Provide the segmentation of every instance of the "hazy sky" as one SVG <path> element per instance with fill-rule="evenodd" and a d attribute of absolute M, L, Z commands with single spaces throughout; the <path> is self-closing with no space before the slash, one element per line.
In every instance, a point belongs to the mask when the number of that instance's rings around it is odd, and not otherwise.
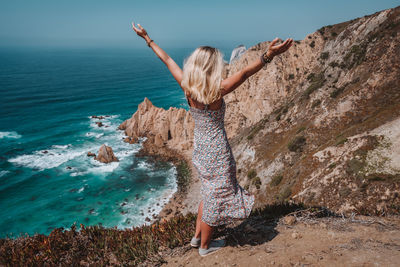
<path fill-rule="evenodd" d="M 128 46 L 142 46 L 146 43 L 131 30 L 130 24 L 132 20 L 141 24 L 148 32 L 150 37 L 163 46 L 183 47 L 193 45 L 206 45 L 243 44 L 248 47 L 260 42 L 278 37 L 282 39 L 291 38 L 299 40 L 323 26 L 338 23 L 400 5 L 400 0 L 285 0 L 263 1 L 249 0 L 241 1 L 229 0 L 174 1 L 166 0 L 129 0 L 110 1 L 98 0 L 35 0 L 0 0 L 0 46 Z"/>

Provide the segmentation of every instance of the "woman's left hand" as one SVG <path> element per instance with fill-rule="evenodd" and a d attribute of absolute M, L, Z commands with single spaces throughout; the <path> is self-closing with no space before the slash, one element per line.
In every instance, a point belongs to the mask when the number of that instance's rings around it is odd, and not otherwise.
<path fill-rule="evenodd" d="M 136 28 L 134 22 L 132 22 L 132 27 L 133 29 L 137 34 L 138 35 L 143 38 L 144 38 L 148 35 L 146 30 L 139 24 L 137 24 L 140 29 Z"/>
<path fill-rule="evenodd" d="M 276 45 L 274 44 L 280 39 L 276 38 L 271 42 L 271 43 L 268 49 L 268 54 L 274 56 L 278 55 L 285 52 L 286 51 L 291 47 L 293 43 L 293 39 L 291 38 L 286 39 L 282 44 Z"/>

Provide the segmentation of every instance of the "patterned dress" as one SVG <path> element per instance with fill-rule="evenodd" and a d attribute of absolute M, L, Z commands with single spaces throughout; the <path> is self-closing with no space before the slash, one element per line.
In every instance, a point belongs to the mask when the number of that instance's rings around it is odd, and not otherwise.
<path fill-rule="evenodd" d="M 209 110 L 207 104 L 204 109 L 200 109 L 190 106 L 189 100 L 190 112 L 195 122 L 194 135 L 194 147 L 192 157 L 192 161 L 194 166 L 198 171 L 201 182 L 201 196 L 203 200 L 203 213 L 201 218 L 203 222 L 210 226 L 215 226 L 228 224 L 237 219 L 244 219 L 248 217 L 252 209 L 254 202 L 254 196 L 250 194 L 238 184 L 236 177 L 236 164 L 224 127 L 224 118 L 226 105 L 223 98 L 222 107 L 218 110 Z"/>

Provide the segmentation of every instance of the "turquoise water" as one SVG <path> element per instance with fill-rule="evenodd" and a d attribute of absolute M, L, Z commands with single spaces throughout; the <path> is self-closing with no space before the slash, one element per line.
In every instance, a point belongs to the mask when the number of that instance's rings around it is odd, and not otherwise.
<path fill-rule="evenodd" d="M 154 162 L 135 156 L 142 144 L 130 144 L 123 142 L 124 132 L 117 129 L 118 125 L 132 116 L 146 95 L 154 105 L 167 109 L 171 106 L 188 109 L 182 90 L 164 65 L 151 50 L 147 49 L 34 49 L 22 50 L 4 49 L 0 50 L 0 149 L 0 237 L 16 237 L 24 233 L 33 234 L 38 233 L 49 234 L 54 227 L 70 228 L 73 223 L 88 225 L 100 224 L 106 227 L 124 228 L 146 224 L 145 218 L 157 214 L 176 190 L 176 168 L 168 162 Z M 120 161 L 107 164 L 100 163 L 86 155 L 88 151 L 96 153 L 102 144 L 110 145 Z M 182 61 L 194 48 L 174 49 L 166 50 L 182 68 Z M 98 127 L 95 123 L 101 120 L 90 118 L 94 115 L 108 116 L 102 121 L 105 127 Z M 225 54 L 225 60 L 229 55 L 227 49 L 221 49 Z"/>

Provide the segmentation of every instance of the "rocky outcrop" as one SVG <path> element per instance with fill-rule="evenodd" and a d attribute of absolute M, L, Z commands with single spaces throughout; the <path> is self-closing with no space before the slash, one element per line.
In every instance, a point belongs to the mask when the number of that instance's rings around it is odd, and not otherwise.
<path fill-rule="evenodd" d="M 117 162 L 119 161 L 117 157 L 114 154 L 112 148 L 103 144 L 100 148 L 98 152 L 97 156 L 94 157 L 94 159 L 99 161 L 103 163 Z"/>
<path fill-rule="evenodd" d="M 147 137 L 151 139 L 151 142 L 154 146 L 153 151 L 165 146 L 170 149 L 182 152 L 191 150 L 193 143 L 193 136 L 194 122 L 189 112 L 184 109 L 179 109 L 171 106 L 168 110 L 154 106 L 147 97 L 146 97 L 142 103 L 138 105 L 138 108 L 131 118 L 123 122 L 119 127 L 119 129 L 124 130 L 126 135 L 136 140 L 139 137 Z"/>

